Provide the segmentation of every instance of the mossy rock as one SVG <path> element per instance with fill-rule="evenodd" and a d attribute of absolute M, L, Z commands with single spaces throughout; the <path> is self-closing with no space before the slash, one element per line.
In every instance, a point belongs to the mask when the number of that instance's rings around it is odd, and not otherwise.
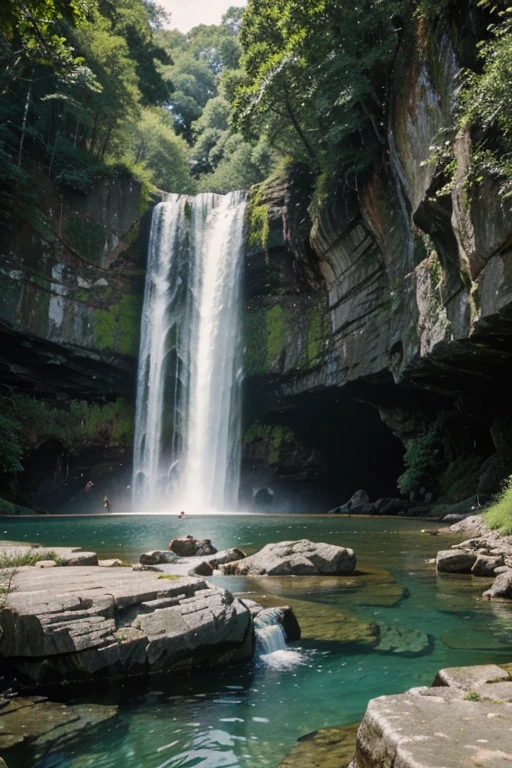
<path fill-rule="evenodd" d="M 327 605 L 303 600 L 290 599 L 268 594 L 255 594 L 251 596 L 261 605 L 266 608 L 288 605 L 293 611 L 298 621 L 301 631 L 301 639 L 348 644 L 361 644 L 368 647 L 373 647 L 377 644 L 379 636 L 379 630 L 376 624 Z"/>
<path fill-rule="evenodd" d="M 347 726 L 324 728 L 301 737 L 279 765 L 278 768 L 347 768 L 354 756 L 358 724 L 353 724 Z"/>
<path fill-rule="evenodd" d="M 340 597 L 343 601 L 343 606 L 381 606 L 390 607 L 395 605 L 407 596 L 407 590 L 393 578 L 389 572 L 381 569 L 369 569 L 363 572 L 341 577 L 331 576 L 271 577 L 258 577 L 261 591 L 297 599 L 304 598 L 316 600 L 325 603 L 339 603 Z"/>
<path fill-rule="evenodd" d="M 379 640 L 374 650 L 378 652 L 404 656 L 408 657 L 424 655 L 432 652 L 434 645 L 434 641 L 432 637 L 418 630 L 400 625 L 385 625 L 379 624 Z"/>

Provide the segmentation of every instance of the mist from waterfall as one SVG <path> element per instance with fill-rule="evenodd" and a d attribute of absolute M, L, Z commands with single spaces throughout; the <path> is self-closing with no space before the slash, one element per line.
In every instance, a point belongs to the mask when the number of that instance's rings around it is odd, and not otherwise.
<path fill-rule="evenodd" d="M 242 373 L 240 290 L 245 208 L 244 193 L 235 192 L 224 196 L 205 194 L 194 197 L 171 195 L 155 208 L 152 219 L 142 319 L 138 377 L 133 480 L 133 500 L 135 509 L 183 509 L 189 512 L 234 510 L 237 503 L 241 449 L 240 404 Z"/>

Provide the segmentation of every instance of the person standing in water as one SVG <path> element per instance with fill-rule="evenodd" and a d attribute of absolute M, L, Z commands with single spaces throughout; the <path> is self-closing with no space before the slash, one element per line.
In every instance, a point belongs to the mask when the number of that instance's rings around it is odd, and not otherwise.
<path fill-rule="evenodd" d="M 178 517 L 180 518 L 180 519 L 185 517 L 185 512 L 183 511 L 181 511 Z"/>
<path fill-rule="evenodd" d="M 110 507 L 110 502 L 107 495 L 105 495 L 103 501 L 103 507 L 105 512 L 110 512 L 111 508 Z"/>

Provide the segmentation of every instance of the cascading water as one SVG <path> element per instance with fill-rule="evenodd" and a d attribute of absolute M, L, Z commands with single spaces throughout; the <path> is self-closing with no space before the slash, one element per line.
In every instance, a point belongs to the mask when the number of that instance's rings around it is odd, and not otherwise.
<path fill-rule="evenodd" d="M 236 192 L 225 196 L 206 194 L 192 198 L 173 194 L 155 208 L 151 230 L 142 322 L 138 380 L 133 489 L 134 505 L 152 508 L 168 500 L 189 512 L 202 512 L 235 508 L 238 493 L 240 454 L 240 398 L 242 375 L 242 360 L 239 295 L 244 229 L 245 202 L 243 193 Z"/>
<path fill-rule="evenodd" d="M 256 654 L 262 664 L 278 669 L 289 669 L 304 663 L 304 658 L 301 652 L 287 648 L 286 641 L 286 634 L 282 624 L 283 615 L 279 608 L 268 608 L 258 612 L 254 618 L 253 623 L 256 641 Z"/>

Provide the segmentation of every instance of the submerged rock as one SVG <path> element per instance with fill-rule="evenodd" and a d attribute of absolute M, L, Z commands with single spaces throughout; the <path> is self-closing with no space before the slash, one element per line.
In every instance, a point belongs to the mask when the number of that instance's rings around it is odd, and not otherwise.
<path fill-rule="evenodd" d="M 63 703 L 49 701 L 44 697 L 33 696 L 8 699 L 0 697 L 0 751 L 8 756 L 8 750 L 21 744 L 30 744 L 36 741 L 40 743 L 62 738 L 64 734 L 68 734 L 110 718 L 116 714 L 118 707 L 89 704 L 69 706 Z"/>
<path fill-rule="evenodd" d="M 354 755 L 358 723 L 353 725 L 330 728 L 325 728 L 303 736 L 298 739 L 297 743 L 280 763 L 278 768 L 346 768 Z"/>
<path fill-rule="evenodd" d="M 316 543 L 305 540 L 283 542 L 267 545 L 259 552 L 242 560 L 227 564 L 221 567 L 224 574 L 247 575 L 271 575 L 275 576 L 288 575 L 346 575 L 354 572 L 356 565 L 356 559 L 353 550 L 324 543 Z"/>

